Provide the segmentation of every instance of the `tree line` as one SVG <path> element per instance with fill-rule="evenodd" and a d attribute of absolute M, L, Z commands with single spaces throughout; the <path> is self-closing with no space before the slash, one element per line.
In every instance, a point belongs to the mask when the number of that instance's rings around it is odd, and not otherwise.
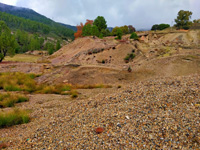
<path fill-rule="evenodd" d="M 51 41 L 46 38 L 48 37 L 44 38 L 43 37 L 36 34 L 29 34 L 29 33 L 18 29 L 13 35 L 15 37 L 16 43 L 15 49 L 15 53 L 24 53 L 31 50 L 31 51 L 36 50 L 47 50 L 50 55 L 54 52 L 61 48 L 61 44 L 60 40 L 55 41 Z"/>
<path fill-rule="evenodd" d="M 50 55 L 61 48 L 61 44 L 60 40 L 54 41 L 48 40 L 47 38 L 43 38 L 43 37 L 35 33 L 36 34 L 31 34 L 22 30 L 18 30 L 14 32 L 11 32 L 10 28 L 8 27 L 4 21 L 0 21 L 0 62 L 3 60 L 6 55 L 13 55 L 16 53 L 24 53 L 31 50 L 47 50 Z"/>
<path fill-rule="evenodd" d="M 96 36 L 100 38 L 106 37 L 109 36 L 118 36 L 118 39 L 121 39 L 121 36 L 127 34 L 135 32 L 135 28 L 131 25 L 127 26 L 127 25 L 119 27 L 115 27 L 111 32 L 107 27 L 107 23 L 104 17 L 103 16 L 99 16 L 93 21 L 94 20 L 89 20 L 87 19 L 85 24 L 83 26 L 83 23 L 80 23 L 80 25 L 77 25 L 77 32 L 74 34 L 75 38 L 87 36 Z"/>
<path fill-rule="evenodd" d="M 194 23 L 200 23 L 200 21 L 198 20 L 193 20 L 193 22 L 191 21 L 190 20 L 193 13 L 191 11 L 187 11 L 181 10 L 178 13 L 177 18 L 174 20 L 176 24 L 174 26 L 178 29 L 183 29 L 187 30 L 191 28 L 192 27 Z M 168 24 L 164 24 L 164 23 L 162 24 L 156 24 L 152 26 L 151 30 L 163 30 L 170 27 L 170 25 Z"/>

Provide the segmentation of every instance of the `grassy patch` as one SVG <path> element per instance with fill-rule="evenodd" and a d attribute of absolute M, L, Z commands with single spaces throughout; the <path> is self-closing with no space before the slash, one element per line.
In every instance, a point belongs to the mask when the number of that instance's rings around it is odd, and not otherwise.
<path fill-rule="evenodd" d="M 64 85 L 40 85 L 38 89 L 38 91 L 36 91 L 37 93 L 48 94 L 62 94 L 67 92 L 65 91 L 71 91 L 73 87 L 71 85 L 67 85 L 63 84 Z"/>
<path fill-rule="evenodd" d="M 189 55 L 186 57 L 194 59 L 196 59 L 200 58 L 196 55 Z"/>
<path fill-rule="evenodd" d="M 27 123 L 31 120 L 30 119 L 28 112 L 24 110 L 15 109 L 13 110 L 12 110 L 8 112 L 0 112 L 0 128 L 8 127 L 11 126 L 21 124 Z"/>
<path fill-rule="evenodd" d="M 69 84 L 48 85 L 44 84 L 37 84 L 35 80 L 34 79 L 38 76 L 33 74 L 15 73 L 0 73 L 0 89 L 2 89 L 6 91 L 20 91 L 28 93 L 48 94 L 58 94 L 67 95 L 71 95 L 74 93 L 71 91 L 75 91 L 77 89 L 85 89 L 104 88 L 112 88 L 112 86 L 108 85 L 99 84 L 93 85 L 77 85 L 73 86 Z"/>
<path fill-rule="evenodd" d="M 29 99 L 29 98 L 23 95 L 16 94 L 12 94 L 6 93 L 8 94 L 0 94 L 0 107 L 4 107 L 3 108 L 8 107 L 12 107 L 16 104 L 14 103 L 19 103 L 28 101 Z"/>
<path fill-rule="evenodd" d="M 172 51 L 170 47 L 165 47 L 167 48 L 161 49 L 158 51 L 158 57 L 168 57 L 172 55 Z"/>
<path fill-rule="evenodd" d="M 8 61 L 21 62 L 37 62 L 37 60 L 41 57 L 32 55 L 19 54 L 16 54 L 16 55 L 12 57 L 8 56 L 5 57 L 4 61 Z"/>
<path fill-rule="evenodd" d="M 34 78 L 38 76 L 33 74 L 16 73 L 0 73 L 0 89 L 4 89 L 6 91 L 23 91 L 32 92 L 36 90 L 36 83 L 34 79 Z"/>

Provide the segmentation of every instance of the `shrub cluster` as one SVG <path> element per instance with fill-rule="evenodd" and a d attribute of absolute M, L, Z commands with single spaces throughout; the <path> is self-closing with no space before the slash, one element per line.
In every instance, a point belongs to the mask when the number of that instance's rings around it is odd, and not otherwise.
<path fill-rule="evenodd" d="M 16 73 L 0 73 L 0 89 L 4 89 L 6 91 L 25 91 L 30 92 L 30 93 L 35 91 L 36 89 L 36 83 L 34 79 L 37 76 L 33 74 Z"/>
<path fill-rule="evenodd" d="M 130 37 L 130 39 L 138 40 L 139 37 L 138 37 L 137 33 L 133 32 Z"/>
<path fill-rule="evenodd" d="M 158 24 L 160 25 L 156 24 L 152 26 L 151 30 L 163 30 L 170 27 L 170 25 L 168 24 Z"/>
<path fill-rule="evenodd" d="M 3 108 L 8 107 L 12 107 L 16 104 L 14 103 L 19 103 L 28 101 L 29 99 L 29 98 L 23 95 L 16 94 L 12 94 L 6 93 L 8 94 L 0 94 L 0 107 L 4 107 Z"/>
<path fill-rule="evenodd" d="M 126 63 L 127 63 L 135 58 L 136 55 L 132 52 L 131 54 L 127 54 L 127 55 L 124 59 Z"/>
<path fill-rule="evenodd" d="M 11 111 L 4 113 L 6 112 L 0 112 L 0 128 L 7 127 L 14 125 L 22 124 L 27 123 L 30 121 L 29 113 L 28 112 L 24 110 L 15 109 Z"/>

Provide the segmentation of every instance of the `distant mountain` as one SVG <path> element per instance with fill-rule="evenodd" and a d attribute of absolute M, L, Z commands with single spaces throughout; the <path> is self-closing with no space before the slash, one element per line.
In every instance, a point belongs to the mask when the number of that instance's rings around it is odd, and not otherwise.
<path fill-rule="evenodd" d="M 53 28 L 58 28 L 59 31 L 63 30 L 62 29 L 66 31 L 67 29 L 68 31 L 71 35 L 69 36 L 73 36 L 72 35 L 75 30 L 73 26 L 68 25 L 64 25 L 56 22 L 38 13 L 31 9 L 19 7 L 7 5 L 2 3 L 0 3 L 0 11 L 3 12 L 16 16 L 20 17 L 34 21 L 45 24 Z"/>
<path fill-rule="evenodd" d="M 136 31 L 150 31 L 152 29 L 148 28 L 141 28 Z"/>
<path fill-rule="evenodd" d="M 66 27 L 75 31 L 77 31 L 77 27 L 75 26 L 65 24 L 61 23 L 58 23 Z"/>
<path fill-rule="evenodd" d="M 1 12 L 5 12 L 19 17 L 24 17 L 22 18 L 28 19 L 39 22 L 46 24 L 52 24 L 52 22 L 55 22 L 50 19 L 36 12 L 31 9 L 19 7 L 7 5 L 2 3 L 0 3 L 0 10 Z"/>
<path fill-rule="evenodd" d="M 111 27 L 107 27 L 107 28 L 111 33 L 114 28 L 112 27 Z"/>

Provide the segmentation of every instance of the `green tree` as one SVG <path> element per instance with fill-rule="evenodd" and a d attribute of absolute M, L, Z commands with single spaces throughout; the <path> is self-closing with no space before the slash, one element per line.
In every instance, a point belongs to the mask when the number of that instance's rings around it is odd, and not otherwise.
<path fill-rule="evenodd" d="M 168 24 L 158 24 L 160 25 L 156 24 L 152 26 L 151 30 L 163 30 L 170 27 L 170 25 Z"/>
<path fill-rule="evenodd" d="M 90 24 L 88 24 L 84 26 L 82 30 L 82 36 L 90 36 L 91 34 L 92 29 L 92 25 Z"/>
<path fill-rule="evenodd" d="M 170 25 L 168 24 L 160 24 L 158 27 L 159 30 L 163 30 L 170 27 Z"/>
<path fill-rule="evenodd" d="M 11 31 L 7 26 L 4 21 L 0 21 L 0 62 L 2 61 L 7 54 L 12 55 L 14 55 L 15 51 L 16 44 L 15 39 L 15 38 L 11 33 Z"/>
<path fill-rule="evenodd" d="M 30 43 L 30 50 L 39 50 L 40 48 L 40 41 L 38 36 L 36 35 L 35 35 L 31 38 Z"/>
<path fill-rule="evenodd" d="M 55 51 L 54 44 L 49 42 L 47 42 L 44 47 L 44 49 L 48 51 L 49 55 L 53 54 Z"/>
<path fill-rule="evenodd" d="M 110 35 L 110 31 L 107 29 L 102 29 L 101 32 L 103 35 L 105 37 Z"/>
<path fill-rule="evenodd" d="M 194 22 L 192 23 L 200 23 L 200 19 L 196 19 L 192 21 Z"/>
<path fill-rule="evenodd" d="M 114 36 L 118 35 L 117 34 L 117 31 L 119 28 L 120 27 L 116 27 L 112 30 L 111 34 Z"/>
<path fill-rule="evenodd" d="M 61 47 L 60 41 L 58 40 L 57 39 L 56 47 L 56 51 L 60 49 Z"/>
<path fill-rule="evenodd" d="M 119 28 L 118 28 L 116 32 L 117 38 L 115 39 L 121 39 L 123 34 L 122 30 Z"/>
<path fill-rule="evenodd" d="M 191 18 L 192 13 L 193 12 L 189 11 L 180 10 L 178 13 L 178 15 L 176 19 L 175 18 L 176 25 L 175 26 L 179 28 L 177 29 L 180 29 L 189 28 L 191 24 L 190 20 Z"/>
<path fill-rule="evenodd" d="M 29 42 L 30 44 L 29 37 L 29 36 L 27 32 L 19 30 L 17 30 L 15 34 L 15 37 L 18 44 L 19 45 L 17 49 L 16 53 L 22 53 L 27 51 L 28 50 Z"/>
<path fill-rule="evenodd" d="M 151 30 L 153 31 L 154 30 L 158 30 L 159 25 L 157 24 L 156 24 L 152 26 Z"/>
<path fill-rule="evenodd" d="M 138 35 L 134 32 L 133 32 L 130 37 L 130 39 L 138 40 Z"/>
<path fill-rule="evenodd" d="M 104 34 L 100 33 L 99 38 L 102 39 L 103 39 L 103 35 Z"/>
<path fill-rule="evenodd" d="M 91 32 L 92 36 L 97 36 L 97 38 L 100 34 L 100 33 L 97 26 L 95 25 L 93 25 L 91 29 Z"/>
<path fill-rule="evenodd" d="M 120 29 L 121 29 L 123 34 L 128 34 L 129 33 L 129 29 L 128 26 L 125 25 L 125 26 L 120 27 Z"/>
<path fill-rule="evenodd" d="M 94 21 L 93 25 L 96 25 L 98 27 L 99 31 L 100 33 L 102 29 L 106 29 L 107 27 L 106 21 L 104 17 L 102 16 L 98 16 Z"/>

